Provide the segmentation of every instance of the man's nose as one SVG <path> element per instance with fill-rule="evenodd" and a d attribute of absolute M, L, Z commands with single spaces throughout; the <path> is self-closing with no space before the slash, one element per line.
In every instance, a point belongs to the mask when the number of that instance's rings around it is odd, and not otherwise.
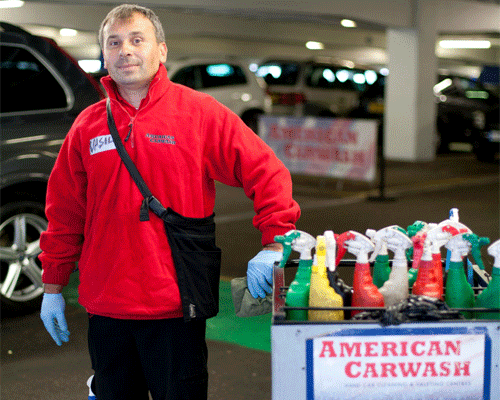
<path fill-rule="evenodd" d="M 132 46 L 128 41 L 124 41 L 120 49 L 120 55 L 123 56 L 127 56 L 131 54 L 132 52 Z"/>

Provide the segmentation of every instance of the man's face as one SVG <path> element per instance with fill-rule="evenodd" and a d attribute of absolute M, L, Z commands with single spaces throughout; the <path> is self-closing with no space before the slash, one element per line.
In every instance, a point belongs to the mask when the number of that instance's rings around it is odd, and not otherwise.
<path fill-rule="evenodd" d="M 157 71 L 160 63 L 165 63 L 167 56 L 167 48 L 165 43 L 157 43 L 153 23 L 140 13 L 134 13 L 130 19 L 113 21 L 105 26 L 103 32 L 103 49 L 104 65 L 110 75 L 120 88 L 134 90 L 147 87 Z"/>

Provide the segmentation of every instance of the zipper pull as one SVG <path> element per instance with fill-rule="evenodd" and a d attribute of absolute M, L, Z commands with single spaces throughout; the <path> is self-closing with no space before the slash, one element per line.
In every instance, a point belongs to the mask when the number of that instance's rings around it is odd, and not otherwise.
<path fill-rule="evenodd" d="M 129 125 L 129 129 L 130 128 L 124 141 L 127 142 L 129 140 L 132 130 L 133 124 L 132 121 Z"/>

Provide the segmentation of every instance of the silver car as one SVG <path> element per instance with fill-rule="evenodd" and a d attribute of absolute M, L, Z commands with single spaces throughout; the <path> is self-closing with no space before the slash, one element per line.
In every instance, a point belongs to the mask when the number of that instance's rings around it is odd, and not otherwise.
<path fill-rule="evenodd" d="M 257 77 L 242 63 L 234 60 L 212 59 L 185 59 L 177 61 L 167 61 L 166 65 L 169 77 L 172 81 L 202 92 L 207 93 L 236 113 L 253 131 L 257 133 L 258 116 L 265 113 L 269 113 L 271 108 L 271 99 L 266 93 L 266 84 L 262 79 Z"/>

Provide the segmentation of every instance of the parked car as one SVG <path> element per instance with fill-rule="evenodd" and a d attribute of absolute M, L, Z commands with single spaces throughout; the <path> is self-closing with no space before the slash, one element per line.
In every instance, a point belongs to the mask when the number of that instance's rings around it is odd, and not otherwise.
<path fill-rule="evenodd" d="M 349 68 L 332 63 L 313 61 L 281 60 L 267 60 L 260 65 L 256 73 L 257 76 L 264 78 L 268 86 L 268 92 L 271 96 L 273 105 L 272 114 L 279 115 L 333 117 L 343 117 L 348 116 L 350 112 L 358 107 L 360 95 L 366 88 L 375 82 L 378 76 L 375 71 L 356 68 Z"/>
<path fill-rule="evenodd" d="M 61 145 L 75 118 L 84 108 L 105 97 L 97 83 L 80 69 L 77 63 L 52 40 L 32 35 L 18 27 L 0 21 L 1 81 L 0 120 L 2 131 L 0 153 L 1 164 L 0 189 L 1 204 L 0 213 L 0 261 L 1 267 L 0 288 L 2 311 L 21 313 L 39 308 L 43 292 L 40 263 L 37 257 L 40 252 L 39 243 L 40 233 L 47 229 L 47 221 L 44 213 L 47 182 Z"/>
<path fill-rule="evenodd" d="M 476 134 L 473 139 L 473 149 L 479 161 L 493 162 L 496 161 L 496 157 L 500 152 L 500 108 L 498 104 L 485 113 L 485 128 Z"/>
<path fill-rule="evenodd" d="M 499 103 L 499 97 L 476 80 L 467 77 L 451 75 L 439 75 L 438 82 L 434 87 L 434 92 L 438 108 L 437 112 L 438 152 L 445 152 L 449 150 L 449 146 L 451 142 L 465 142 L 473 144 L 475 139 L 486 129 L 486 114 Z"/>
<path fill-rule="evenodd" d="M 437 112 L 436 125 L 438 137 L 437 152 L 442 153 L 450 151 L 450 143 L 455 142 L 470 143 L 478 158 L 482 160 L 491 159 L 495 153 L 495 144 L 498 140 L 498 111 L 499 97 L 497 92 L 475 80 L 468 77 L 449 75 L 439 75 L 434 89 L 434 93 L 437 104 Z M 359 107 L 351 112 L 350 116 L 354 118 L 382 118 L 384 110 L 384 95 L 385 77 L 381 77 L 361 94 Z M 489 146 L 492 142 L 494 146 Z"/>
<path fill-rule="evenodd" d="M 265 92 L 265 83 L 262 79 L 258 78 L 246 67 L 241 63 L 235 60 L 193 59 L 184 59 L 176 61 L 167 61 L 166 66 L 170 80 L 210 95 L 236 113 L 257 134 L 258 119 L 259 115 L 270 112 L 271 101 Z"/>

